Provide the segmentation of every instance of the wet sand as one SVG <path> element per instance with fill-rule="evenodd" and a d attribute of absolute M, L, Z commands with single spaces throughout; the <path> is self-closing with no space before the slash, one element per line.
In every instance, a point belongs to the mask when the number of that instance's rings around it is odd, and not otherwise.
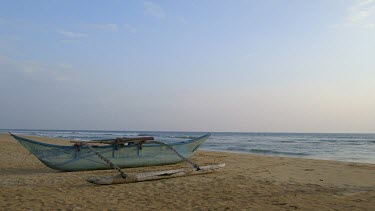
<path fill-rule="evenodd" d="M 209 174 L 127 184 L 100 186 L 87 183 L 84 179 L 90 176 L 104 176 L 117 174 L 114 170 L 75 172 L 62 172 L 50 169 L 44 165 L 13 138 L 6 134 L 0 134 L 0 210 L 54 210 L 58 209 L 81 210 L 203 210 L 211 209 L 220 210 L 228 209 L 233 210 L 243 209 L 252 210 L 375 210 L 375 164 L 367 164 L 292 158 L 264 156 L 245 154 L 199 151 L 192 160 L 199 164 L 226 163 L 227 167 L 214 173 Z M 182 163 L 164 166 L 124 169 L 128 173 L 181 168 L 189 168 L 189 164 Z M 68 144 L 66 140 L 43 138 L 38 137 L 37 140 L 52 143 L 61 143 Z"/>

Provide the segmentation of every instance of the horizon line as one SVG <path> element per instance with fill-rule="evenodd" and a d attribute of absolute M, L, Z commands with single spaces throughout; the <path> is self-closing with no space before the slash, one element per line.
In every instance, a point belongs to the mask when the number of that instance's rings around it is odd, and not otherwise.
<path fill-rule="evenodd" d="M 25 128 L 21 129 L 0 128 L 0 130 L 6 131 L 7 130 L 14 130 L 23 131 L 21 130 L 30 131 L 92 131 L 113 132 L 174 132 L 181 133 L 185 132 L 190 133 L 263 133 L 284 134 L 375 134 L 375 132 L 284 132 L 271 132 L 257 131 L 259 132 L 251 131 L 200 131 L 192 131 L 172 130 L 171 131 L 165 130 L 112 130 L 106 129 L 102 130 L 96 129 L 23 129 Z"/>

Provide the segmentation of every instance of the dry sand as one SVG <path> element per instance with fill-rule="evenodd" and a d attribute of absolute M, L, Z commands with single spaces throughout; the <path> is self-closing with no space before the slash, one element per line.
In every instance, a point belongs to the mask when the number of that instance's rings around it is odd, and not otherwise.
<path fill-rule="evenodd" d="M 0 210 L 54 210 L 58 209 L 79 210 L 188 210 L 222 210 L 227 209 L 240 210 L 375 210 L 375 165 L 355 163 L 329 161 L 229 153 L 200 151 L 195 155 L 193 160 L 199 164 L 226 163 L 226 167 L 220 171 L 210 174 L 128 184 L 101 186 L 94 185 L 86 182 L 85 178 L 89 176 L 104 175 L 116 175 L 114 170 L 77 172 L 61 172 L 47 168 L 8 134 L 0 134 Z M 154 167 L 125 169 L 126 172 L 138 172 L 189 167 L 187 164 L 182 164 Z M 67 141 L 37 137 L 39 140 L 51 143 L 59 143 Z"/>

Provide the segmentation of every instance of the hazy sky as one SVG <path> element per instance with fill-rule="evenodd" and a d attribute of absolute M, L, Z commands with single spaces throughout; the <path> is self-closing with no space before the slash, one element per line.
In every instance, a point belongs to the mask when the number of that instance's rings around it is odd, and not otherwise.
<path fill-rule="evenodd" d="M 19 1 L 0 1 L 0 128 L 49 129 L 149 130 L 188 131 L 330 132 L 375 132 L 375 0 L 331 0 L 301 1 L 297 0 L 227 1 L 119 1 L 74 1 Z"/>

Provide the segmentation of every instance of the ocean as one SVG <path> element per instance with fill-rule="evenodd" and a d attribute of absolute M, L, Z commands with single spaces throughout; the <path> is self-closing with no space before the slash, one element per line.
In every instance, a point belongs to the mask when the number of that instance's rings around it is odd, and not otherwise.
<path fill-rule="evenodd" d="M 214 151 L 220 151 L 256 154 L 275 156 L 295 157 L 317 159 L 355 162 L 375 164 L 375 134 L 312 133 L 248 133 L 226 132 L 213 132 L 211 136 L 200 149 Z M 170 143 L 190 139 L 204 134 L 204 132 L 168 132 L 146 131 L 105 131 L 71 130 L 8 130 L 0 129 L 0 132 L 11 132 L 22 135 L 32 135 L 73 140 L 84 140 L 107 139 L 126 136 L 128 137 L 137 136 L 154 136 L 156 140 L 163 141 Z"/>

